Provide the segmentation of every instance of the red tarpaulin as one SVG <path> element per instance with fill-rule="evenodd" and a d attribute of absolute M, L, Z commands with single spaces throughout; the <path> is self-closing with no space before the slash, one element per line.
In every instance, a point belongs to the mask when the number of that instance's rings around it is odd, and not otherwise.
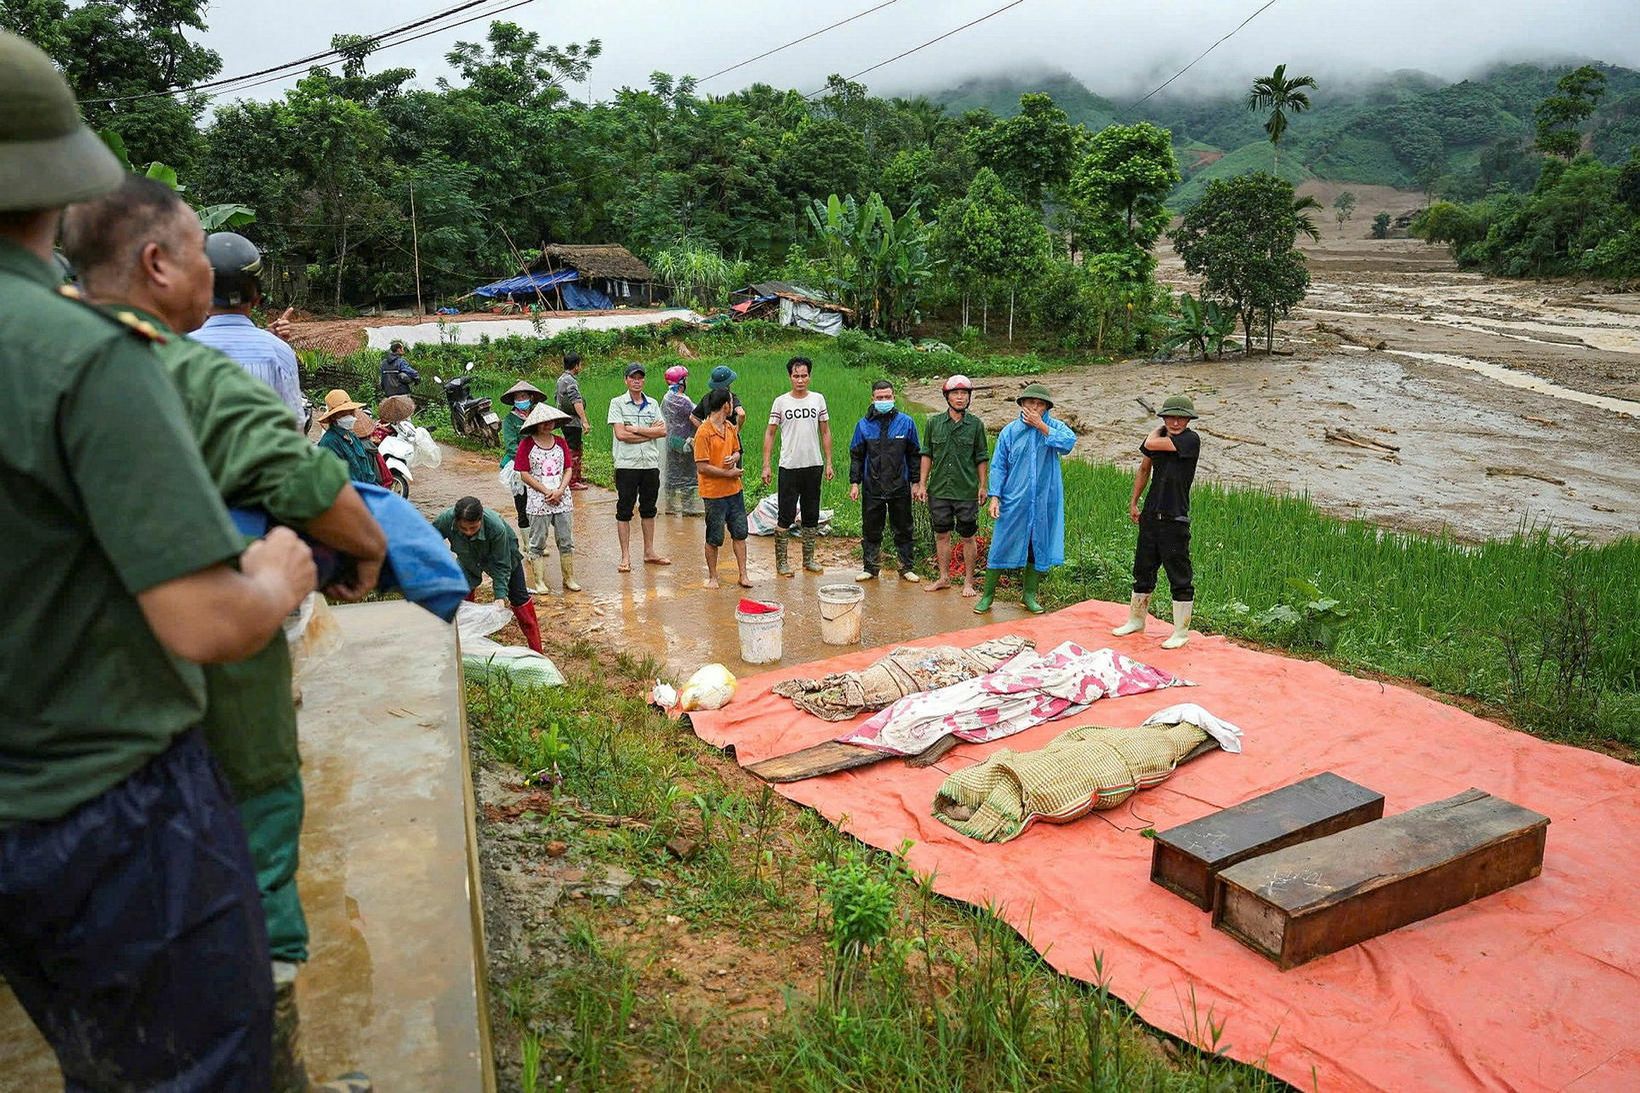
<path fill-rule="evenodd" d="M 1097 702 L 1084 712 L 987 745 L 960 744 L 932 768 L 917 770 L 894 758 L 860 769 L 773 787 L 880 849 L 915 841 L 908 860 L 947 896 L 980 906 L 989 902 L 1061 972 L 1090 981 L 1097 952 L 1115 992 L 1152 1025 L 1187 1039 L 1211 1017 L 1225 1022 L 1222 1049 L 1305 1088 L 1338 1089 L 1640 1090 L 1640 917 L 1635 910 L 1640 864 L 1640 768 L 1509 730 L 1403 688 L 1347 676 L 1324 665 L 1258 652 L 1200 634 L 1176 652 L 1157 647 L 1169 628 L 1152 619 L 1149 635 L 1107 636 L 1126 616 L 1126 605 L 1092 602 L 1042 617 L 931 636 L 913 644 L 970 643 L 1006 633 L 1021 633 L 1047 649 L 1069 638 L 1093 648 L 1104 645 L 1202 685 Z M 1327 769 L 1385 794 L 1387 815 L 1476 787 L 1551 817 L 1543 874 L 1522 885 L 1285 972 L 1210 926 L 1208 915 L 1148 881 L 1151 844 L 1139 830 L 1174 826 Z M 1193 701 L 1245 729 L 1244 754 L 1209 753 L 1111 813 L 1060 826 L 1039 825 L 1011 843 L 985 844 L 961 836 L 929 815 L 943 778 L 999 748 L 1036 749 L 1075 724 L 1136 726 L 1155 709 L 1179 701 Z M 690 715 L 698 735 L 748 764 L 837 737 L 852 723 L 821 722 L 767 691 L 778 680 L 860 668 L 886 651 L 878 648 L 746 678 L 729 707 Z"/>

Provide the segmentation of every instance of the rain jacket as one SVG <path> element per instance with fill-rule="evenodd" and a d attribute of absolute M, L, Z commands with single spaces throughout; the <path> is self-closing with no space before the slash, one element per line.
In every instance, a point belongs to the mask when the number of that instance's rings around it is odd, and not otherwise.
<path fill-rule="evenodd" d="M 856 424 L 850 447 L 850 484 L 861 484 L 864 491 L 878 497 L 896 496 L 907 490 L 908 484 L 918 482 L 920 477 L 920 449 L 916 425 L 910 416 L 898 410 L 884 415 L 872 410 Z"/>
<path fill-rule="evenodd" d="M 381 362 L 378 387 L 382 397 L 411 394 L 411 385 L 420 379 L 419 374 L 402 355 L 389 352 L 384 354 Z"/>
<path fill-rule="evenodd" d="M 1077 436 L 1048 411 L 1044 418 L 1048 431 L 1046 435 L 1017 418 L 1000 432 L 990 464 L 989 496 L 1001 498 L 1001 514 L 995 525 L 988 555 L 988 566 L 995 569 L 1024 568 L 1029 550 L 1033 567 L 1041 572 L 1064 562 L 1064 499 L 1060 460 L 1073 449 Z"/>

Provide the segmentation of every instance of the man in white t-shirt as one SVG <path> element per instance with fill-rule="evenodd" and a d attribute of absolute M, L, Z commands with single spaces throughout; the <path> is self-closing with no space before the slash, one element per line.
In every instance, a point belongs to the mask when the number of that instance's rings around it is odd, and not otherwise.
<path fill-rule="evenodd" d="M 817 573 L 823 569 L 815 560 L 822 481 L 832 480 L 832 439 L 825 396 L 810 390 L 811 360 L 797 355 L 786 364 L 792 390 L 776 398 L 772 404 L 764 441 L 763 484 L 771 481 L 770 459 L 778 429 L 780 443 L 777 529 L 775 535 L 776 570 L 779 576 L 793 577 L 788 555 L 790 530 L 800 505 L 803 564 L 806 571 Z"/>
<path fill-rule="evenodd" d="M 607 421 L 613 432 L 612 452 L 617 496 L 616 515 L 621 556 L 619 572 L 630 572 L 630 525 L 636 503 L 641 522 L 645 564 L 666 566 L 671 564 L 670 559 L 658 555 L 654 549 L 654 526 L 660 482 L 661 447 L 667 431 L 659 403 L 647 398 L 644 390 L 645 370 L 643 364 L 632 362 L 624 368 L 627 393 L 610 400 Z"/>

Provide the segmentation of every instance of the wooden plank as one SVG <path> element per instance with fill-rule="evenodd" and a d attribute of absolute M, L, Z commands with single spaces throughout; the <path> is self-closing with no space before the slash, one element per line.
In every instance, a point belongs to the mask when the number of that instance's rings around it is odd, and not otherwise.
<path fill-rule="evenodd" d="M 1247 860 L 1221 872 L 1212 923 L 1287 969 L 1510 887 L 1540 874 L 1549 818 L 1476 789 L 1381 820 Z"/>
<path fill-rule="evenodd" d="M 1154 840 L 1151 880 L 1205 910 L 1211 910 L 1219 872 L 1244 860 L 1379 819 L 1383 816 L 1384 796 L 1330 772 L 1324 772 L 1157 834 Z"/>
<path fill-rule="evenodd" d="M 826 741 L 816 745 L 749 765 L 745 769 L 767 782 L 780 783 L 795 781 L 870 764 L 890 757 L 891 753 L 880 752 L 835 741 Z"/>

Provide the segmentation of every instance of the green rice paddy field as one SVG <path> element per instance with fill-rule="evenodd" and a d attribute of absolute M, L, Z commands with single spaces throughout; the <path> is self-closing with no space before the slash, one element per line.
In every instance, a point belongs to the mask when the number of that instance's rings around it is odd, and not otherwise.
<path fill-rule="evenodd" d="M 1303 497 L 1200 483 L 1192 504 L 1197 626 L 1327 658 L 1340 666 L 1410 679 L 1444 692 L 1481 701 L 1538 735 L 1595 746 L 1633 760 L 1640 730 L 1640 537 L 1592 547 L 1543 528 L 1480 544 L 1400 532 L 1323 515 Z M 690 393 L 699 398 L 712 365 L 725 362 L 739 374 L 734 389 L 747 407 L 748 502 L 767 492 L 756 480 L 769 404 L 787 388 L 784 362 L 796 352 L 814 359 L 813 388 L 828 397 L 837 479 L 824 487 L 823 506 L 836 509 L 835 532 L 858 534 L 858 506 L 847 500 L 848 441 L 880 372 L 824 339 L 767 340 L 725 333 L 693 337 Z M 1126 514 L 1133 469 L 1068 460 L 1065 465 L 1067 565 L 1044 583 L 1049 601 L 1061 605 L 1087 598 L 1125 601 L 1135 531 Z M 522 376 L 551 391 L 563 338 L 550 342 L 512 339 L 487 345 L 417 349 L 418 366 L 447 375 L 473 359 L 474 393 L 495 395 Z M 609 399 L 625 391 L 618 369 L 625 359 L 644 359 L 652 368 L 647 391 L 656 398 L 663 394 L 662 370 L 677 359 L 674 346 L 656 338 L 656 344 L 593 346 L 581 382 L 593 426 L 603 422 Z M 368 396 L 378 355 L 364 352 L 342 361 L 308 362 L 358 378 L 356 395 Z M 587 436 L 588 476 L 608 483 L 610 434 L 596 426 Z M 1151 609 L 1166 618 L 1165 577 Z M 443 406 L 430 382 L 420 394 Z M 434 409 L 421 415 L 432 425 L 445 419 Z"/>

